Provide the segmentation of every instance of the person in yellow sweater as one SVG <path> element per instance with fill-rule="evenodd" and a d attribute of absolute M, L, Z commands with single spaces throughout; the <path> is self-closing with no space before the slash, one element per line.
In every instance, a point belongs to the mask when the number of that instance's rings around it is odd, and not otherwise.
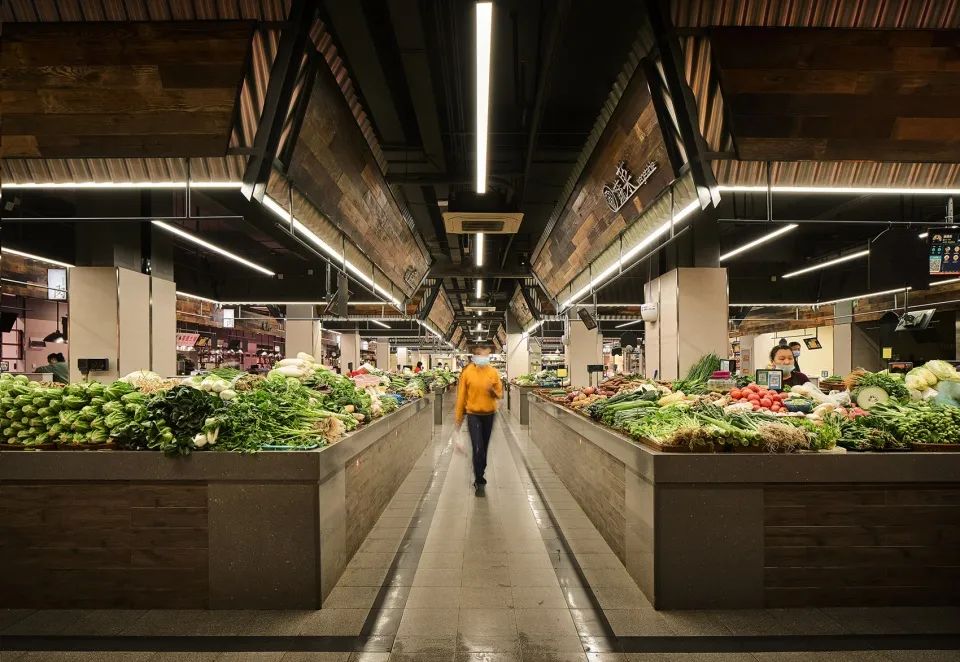
<path fill-rule="evenodd" d="M 461 373 L 455 410 L 455 419 L 458 432 L 466 415 L 471 440 L 476 496 L 480 497 L 485 496 L 486 481 L 484 476 L 487 463 L 487 454 L 496 410 L 503 393 L 499 372 L 489 364 L 490 358 L 490 348 L 482 346 L 478 346 L 473 349 L 472 363 L 465 367 Z"/>

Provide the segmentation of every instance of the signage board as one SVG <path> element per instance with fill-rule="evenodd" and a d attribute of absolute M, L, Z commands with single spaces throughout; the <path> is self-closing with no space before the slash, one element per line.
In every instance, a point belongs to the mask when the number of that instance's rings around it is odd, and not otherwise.
<path fill-rule="evenodd" d="M 48 292 L 47 296 L 49 300 L 67 300 L 67 270 L 64 268 L 47 268 L 47 278 Z"/>
<path fill-rule="evenodd" d="M 929 234 L 929 271 L 932 276 L 960 276 L 960 231 L 940 231 L 930 229 Z"/>

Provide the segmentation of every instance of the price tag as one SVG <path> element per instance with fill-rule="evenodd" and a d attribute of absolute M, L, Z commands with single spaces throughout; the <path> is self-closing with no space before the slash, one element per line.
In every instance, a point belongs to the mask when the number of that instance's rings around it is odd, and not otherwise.
<path fill-rule="evenodd" d="M 893 352 L 892 351 L 892 347 L 883 347 L 882 350 L 882 358 L 885 359 L 891 359 L 892 357 Z"/>

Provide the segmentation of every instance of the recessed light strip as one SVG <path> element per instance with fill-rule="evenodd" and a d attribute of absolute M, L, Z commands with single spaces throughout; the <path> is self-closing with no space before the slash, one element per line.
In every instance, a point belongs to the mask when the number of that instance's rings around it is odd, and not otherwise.
<path fill-rule="evenodd" d="M 388 302 L 399 309 L 401 303 L 390 292 L 375 283 L 371 277 L 347 259 L 338 251 L 324 241 L 297 219 L 291 217 L 287 210 L 269 196 L 264 196 L 263 205 L 278 216 L 286 223 L 292 223 L 294 232 L 300 234 L 326 254 L 344 265 L 346 269 L 367 285 L 376 293 L 384 296 Z"/>
<path fill-rule="evenodd" d="M 56 266 L 67 268 L 74 268 L 75 265 L 44 257 L 21 251 L 8 248 L 1 248 L 0 252 L 42 262 Z"/>
<path fill-rule="evenodd" d="M 722 262 L 735 256 L 743 253 L 763 244 L 773 240 L 799 227 L 797 224 L 791 224 L 780 227 L 776 230 L 743 245 L 719 257 L 719 261 Z"/>
<path fill-rule="evenodd" d="M 47 183 L 39 182 L 17 183 L 4 183 L 0 188 L 7 189 L 138 189 L 142 188 L 163 189 L 181 189 L 186 187 L 187 182 L 183 181 L 157 182 L 101 182 L 89 181 L 87 182 L 63 182 Z M 209 181 L 205 182 L 190 181 L 190 189 L 241 189 L 242 182 L 226 181 Z"/>
<path fill-rule="evenodd" d="M 634 320 L 615 326 L 616 329 L 628 327 L 642 322 L 645 320 L 639 319 L 635 320 Z"/>
<path fill-rule="evenodd" d="M 482 194 L 486 192 L 488 135 L 489 120 L 491 43 L 492 39 L 492 2 L 477 2 L 476 7 L 476 104 L 476 192 Z"/>
<path fill-rule="evenodd" d="M 215 300 L 197 295 L 184 292 L 180 291 L 176 291 L 175 294 L 178 296 L 190 299 L 198 300 L 204 302 L 216 305 L 222 305 L 221 303 Z"/>
<path fill-rule="evenodd" d="M 914 188 L 892 187 L 834 187 L 812 186 L 773 186 L 769 189 L 774 193 L 839 194 L 923 195 L 955 195 L 960 194 L 960 189 L 954 188 Z M 721 191 L 765 193 L 769 190 L 766 186 L 729 185 L 722 185 L 717 188 Z"/>
<path fill-rule="evenodd" d="M 781 277 L 785 279 L 793 277 L 853 260 L 869 256 L 871 250 L 867 249 L 858 252 L 843 256 L 839 258 L 818 264 L 799 270 L 785 274 Z"/>
<path fill-rule="evenodd" d="M 168 232 L 234 261 L 254 270 L 269 276 L 275 276 L 275 273 L 270 270 L 200 238 L 184 231 L 177 227 L 169 224 L 162 221 L 154 220 L 152 224 Z"/>
<path fill-rule="evenodd" d="M 383 328 L 389 329 L 393 329 L 389 325 L 375 319 L 370 319 L 369 321 Z"/>
<path fill-rule="evenodd" d="M 482 279 L 477 279 L 476 284 L 476 289 L 475 294 L 477 299 L 480 299 L 482 297 L 483 287 L 483 283 Z"/>
<path fill-rule="evenodd" d="M 620 269 L 621 265 L 626 264 L 660 237 L 670 231 L 671 225 L 675 226 L 696 210 L 699 206 L 699 201 L 694 201 L 679 211 L 672 220 L 665 223 L 656 229 L 627 251 L 613 264 L 594 278 L 586 286 L 560 305 L 564 309 L 577 302 L 594 288 Z"/>
<path fill-rule="evenodd" d="M 485 240 L 484 233 L 476 233 L 475 249 L 476 259 L 476 267 L 483 267 L 484 257 L 484 242 Z"/>

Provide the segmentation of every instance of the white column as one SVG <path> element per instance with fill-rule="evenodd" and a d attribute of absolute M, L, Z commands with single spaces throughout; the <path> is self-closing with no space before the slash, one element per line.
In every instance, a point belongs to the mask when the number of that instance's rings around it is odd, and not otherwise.
<path fill-rule="evenodd" d="M 587 329 L 583 322 L 578 319 L 569 321 L 569 340 L 566 350 L 566 356 L 571 386 L 585 386 L 590 383 L 589 374 L 586 367 L 590 364 L 602 364 L 602 337 L 599 331 L 599 327 L 592 329 Z"/>
<path fill-rule="evenodd" d="M 355 332 L 351 333 L 343 332 L 340 337 L 340 360 L 339 365 L 342 373 L 346 374 L 351 363 L 355 371 L 360 365 L 360 338 L 359 333 Z"/>
<path fill-rule="evenodd" d="M 108 359 L 108 371 L 90 373 L 90 379 L 107 382 L 136 370 L 153 370 L 167 377 L 175 376 L 176 326 L 175 287 L 172 283 L 131 270 L 117 267 L 77 267 L 71 270 L 68 287 L 70 304 L 68 340 L 71 382 L 84 379 L 78 367 L 78 359 Z"/>
<path fill-rule="evenodd" d="M 404 347 L 399 347 L 395 355 L 396 359 L 396 367 L 400 369 L 409 363 L 409 350 Z"/>
<path fill-rule="evenodd" d="M 376 367 L 380 370 L 388 371 L 391 369 L 390 360 L 390 347 L 386 338 L 381 338 L 376 341 Z"/>
<path fill-rule="evenodd" d="M 523 336 L 523 330 L 513 315 L 508 312 L 506 325 L 507 339 L 504 350 L 506 355 L 505 360 L 508 379 L 513 379 L 529 372 L 530 368 L 530 363 L 528 345 L 528 338 Z"/>
<path fill-rule="evenodd" d="M 322 360 L 321 322 L 314 319 L 314 305 L 305 304 L 303 305 L 287 305 L 286 310 L 288 318 L 285 323 L 285 352 L 287 357 L 295 357 L 298 353 L 303 352 L 312 355 L 318 360 Z"/>

